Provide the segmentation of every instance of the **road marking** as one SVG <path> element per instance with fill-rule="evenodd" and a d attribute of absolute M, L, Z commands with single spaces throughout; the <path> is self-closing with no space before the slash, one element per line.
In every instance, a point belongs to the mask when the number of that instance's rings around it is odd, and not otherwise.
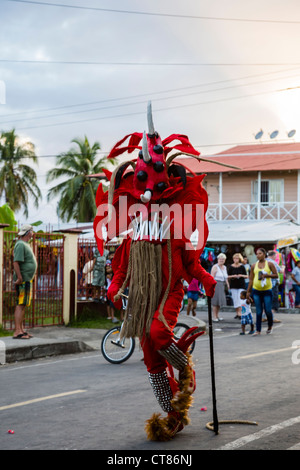
<path fill-rule="evenodd" d="M 299 416 L 274 425 L 273 425 L 255 433 L 245 436 L 229 443 L 217 449 L 218 450 L 231 450 L 239 448 L 251 442 L 262 438 L 270 435 L 287 427 L 291 426 L 295 424 L 300 423 L 300 416 Z"/>
<path fill-rule="evenodd" d="M 298 348 L 294 346 L 291 347 L 283 348 L 281 349 L 273 350 L 257 353 L 252 354 L 238 357 L 238 359 L 245 359 L 250 358 L 257 357 L 270 354 L 273 354 L 286 351 L 290 351 Z"/>
<path fill-rule="evenodd" d="M 30 368 L 34 368 L 44 366 L 63 363 L 70 361 L 78 361 L 84 359 L 98 358 L 99 360 L 99 353 L 96 354 L 83 357 L 79 357 L 77 356 L 74 358 L 67 358 L 63 357 L 62 359 L 57 360 L 53 360 L 49 359 L 48 361 L 45 357 L 45 362 L 40 362 L 21 366 L 17 366 L 13 364 L 6 364 L 6 368 L 0 369 L 2 371 L 8 372 L 13 371 Z"/>
<path fill-rule="evenodd" d="M 297 444 L 296 444 L 293 446 L 287 449 L 288 450 L 300 450 L 300 443 L 299 443 Z"/>
<path fill-rule="evenodd" d="M 86 390 L 76 390 L 74 391 L 66 392 L 54 395 L 51 395 L 26 401 L 13 404 L 5 406 L 0 407 L 0 411 L 1 411 L 17 407 L 35 403 L 47 400 L 68 396 L 80 393 L 86 392 Z"/>

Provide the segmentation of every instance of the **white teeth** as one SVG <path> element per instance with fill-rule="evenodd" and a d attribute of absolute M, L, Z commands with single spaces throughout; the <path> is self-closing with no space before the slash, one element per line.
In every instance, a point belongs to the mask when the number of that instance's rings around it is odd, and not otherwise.
<path fill-rule="evenodd" d="M 132 219 L 133 231 L 133 240 L 138 240 L 149 239 L 150 241 L 154 240 L 158 240 L 162 241 L 165 238 L 166 234 L 168 239 L 170 236 L 168 232 L 174 220 L 167 222 L 167 215 L 161 224 L 157 222 L 157 213 L 154 213 L 154 220 L 143 220 L 142 214 L 138 217 L 135 215 L 135 219 Z"/>

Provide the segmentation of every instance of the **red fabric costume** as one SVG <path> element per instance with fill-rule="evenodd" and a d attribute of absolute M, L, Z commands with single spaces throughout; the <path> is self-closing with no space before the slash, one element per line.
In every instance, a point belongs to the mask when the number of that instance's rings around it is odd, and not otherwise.
<path fill-rule="evenodd" d="M 138 159 L 121 165 L 112 174 L 106 172 L 110 182 L 110 191 L 106 194 L 99 185 L 96 200 L 98 211 L 94 221 L 94 229 L 100 254 L 103 250 L 102 224 L 106 224 L 108 239 L 113 238 L 131 227 L 132 231 L 117 250 L 113 260 L 114 277 L 108 292 L 108 298 L 114 302 L 117 307 L 121 306 L 121 295 L 125 288 L 129 286 L 129 299 L 122 334 L 126 336 L 139 336 L 144 354 L 144 360 L 155 396 L 167 416 L 162 419 L 159 414 L 155 414 L 147 421 L 146 430 L 149 439 L 158 440 L 166 440 L 171 438 L 189 422 L 187 412 L 192 400 L 191 396 L 195 388 L 195 375 L 192 367 L 191 358 L 187 351 L 190 344 L 201 334 L 192 328 L 177 343 L 174 339 L 173 329 L 176 324 L 183 297 L 182 279 L 190 283 L 193 278 L 198 279 L 203 285 L 207 295 L 213 297 L 216 281 L 200 266 L 199 259 L 207 238 L 208 232 L 205 216 L 207 205 L 207 195 L 202 185 L 203 176 L 188 177 L 183 166 L 171 163 L 176 156 L 183 153 L 198 157 L 199 153 L 191 145 L 187 137 L 182 135 L 172 135 L 162 141 L 154 128 L 152 120 L 151 104 L 148 104 L 148 134 L 135 133 L 122 139 L 112 150 L 109 157 L 114 157 L 126 151 L 130 153 L 135 149 L 140 149 Z M 196 228 L 199 232 L 199 241 L 196 251 L 189 241 L 190 236 Z M 168 158 L 166 157 L 173 148 L 180 152 Z M 167 146 L 174 140 L 181 142 L 172 147 Z M 179 378 L 175 379 L 174 368 L 179 371 Z M 129 164 L 133 166 L 134 172 L 127 172 Z M 120 146 L 129 138 L 128 146 Z M 138 146 L 143 139 L 143 146 Z M 127 203 L 124 208 L 124 197 Z"/>

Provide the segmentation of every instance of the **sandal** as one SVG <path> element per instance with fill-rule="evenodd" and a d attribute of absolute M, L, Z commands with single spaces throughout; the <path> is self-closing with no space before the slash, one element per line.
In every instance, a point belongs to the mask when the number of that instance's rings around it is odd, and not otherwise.
<path fill-rule="evenodd" d="M 30 337 L 28 338 L 33 338 L 33 335 L 32 335 L 26 331 L 24 331 L 24 334 L 28 336 Z"/>
<path fill-rule="evenodd" d="M 13 339 L 30 339 L 30 335 L 29 337 L 27 333 L 22 333 L 16 336 L 13 336 Z"/>

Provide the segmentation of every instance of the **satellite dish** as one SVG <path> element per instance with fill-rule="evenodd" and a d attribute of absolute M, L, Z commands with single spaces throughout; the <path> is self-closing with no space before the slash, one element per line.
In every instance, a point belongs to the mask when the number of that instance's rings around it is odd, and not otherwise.
<path fill-rule="evenodd" d="M 274 131 L 270 134 L 270 138 L 272 139 L 276 138 L 279 132 L 280 131 L 276 130 Z"/>
<path fill-rule="evenodd" d="M 287 135 L 288 135 L 289 138 L 293 137 L 295 135 L 296 131 L 294 128 L 293 130 L 289 131 Z"/>
<path fill-rule="evenodd" d="M 257 133 L 255 134 L 255 138 L 256 140 L 260 139 L 263 135 L 263 130 L 262 129 Z"/>

